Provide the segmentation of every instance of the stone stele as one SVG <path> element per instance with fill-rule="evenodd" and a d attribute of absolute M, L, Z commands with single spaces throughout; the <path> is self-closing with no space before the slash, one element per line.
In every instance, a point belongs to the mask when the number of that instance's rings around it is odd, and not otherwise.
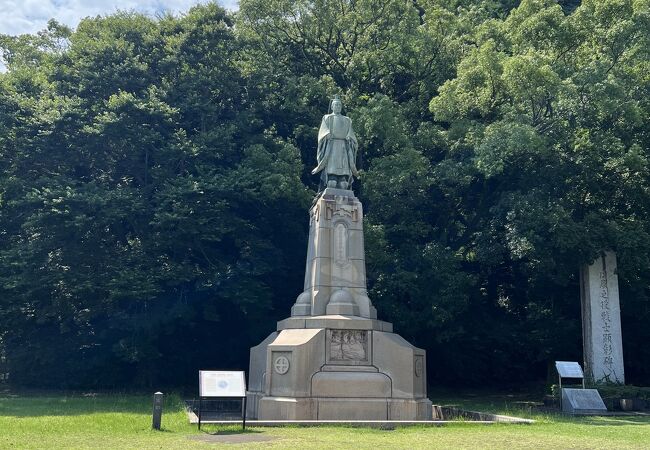
<path fill-rule="evenodd" d="M 277 331 L 272 333 L 261 343 L 250 350 L 248 417 L 263 420 L 426 420 L 432 417 L 431 403 L 426 393 L 426 353 L 392 332 L 392 324 L 379 320 L 367 293 L 364 249 L 362 205 L 351 190 L 328 187 L 318 197 L 310 211 L 310 230 L 303 291 L 292 308 L 291 317 L 278 322 Z"/>
<path fill-rule="evenodd" d="M 580 272 L 581 300 L 583 331 L 583 344 L 585 375 L 587 379 L 596 383 L 615 383 L 624 384 L 624 370 L 619 297 L 616 256 L 614 252 L 609 251 L 604 253 L 590 265 L 584 265 Z"/>

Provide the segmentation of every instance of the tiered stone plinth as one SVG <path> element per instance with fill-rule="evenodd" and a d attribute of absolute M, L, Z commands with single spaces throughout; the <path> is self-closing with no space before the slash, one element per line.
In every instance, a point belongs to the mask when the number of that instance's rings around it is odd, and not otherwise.
<path fill-rule="evenodd" d="M 262 343 L 251 349 L 249 377 L 249 417 L 264 420 L 422 420 L 431 419 L 431 404 L 426 395 L 426 351 L 415 347 L 393 332 L 392 324 L 377 320 L 375 309 L 368 298 L 366 287 L 361 204 L 351 191 L 327 188 L 320 196 L 310 211 L 311 222 L 304 291 L 292 309 L 292 316 L 278 323 L 277 331 L 268 336 Z"/>

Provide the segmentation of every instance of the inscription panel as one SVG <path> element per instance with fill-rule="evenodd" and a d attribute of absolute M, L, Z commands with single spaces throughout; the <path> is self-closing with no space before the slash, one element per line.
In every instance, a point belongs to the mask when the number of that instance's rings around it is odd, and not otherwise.
<path fill-rule="evenodd" d="M 333 250 L 334 260 L 337 265 L 344 267 L 348 265 L 348 230 L 344 223 L 338 222 L 334 228 L 334 248 Z"/>
<path fill-rule="evenodd" d="M 574 414 L 598 414 L 608 411 L 597 389 L 571 389 L 563 388 L 561 393 L 562 397 L 562 411 Z"/>
<path fill-rule="evenodd" d="M 560 377 L 565 378 L 570 378 L 583 379 L 583 372 L 578 362 L 559 361 L 555 361 L 556 369 Z"/>
<path fill-rule="evenodd" d="M 244 375 L 244 371 L 207 371 L 201 370 L 199 373 L 199 395 L 202 397 L 242 397 L 246 396 L 246 388 Z"/>
<path fill-rule="evenodd" d="M 608 251 L 603 254 L 591 264 L 581 269 L 581 296 L 583 323 L 583 342 L 585 358 L 585 377 L 597 383 L 607 382 L 624 384 L 624 371 L 620 311 L 616 257 L 614 253 Z"/>
<path fill-rule="evenodd" d="M 371 341 L 369 335 L 370 331 L 366 330 L 349 330 L 329 329 L 327 339 L 327 363 L 349 365 L 370 365 Z"/>

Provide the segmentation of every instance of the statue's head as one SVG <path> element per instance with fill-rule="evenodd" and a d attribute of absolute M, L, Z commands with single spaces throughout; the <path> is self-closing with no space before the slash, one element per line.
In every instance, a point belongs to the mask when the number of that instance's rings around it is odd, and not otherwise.
<path fill-rule="evenodd" d="M 341 113 L 342 108 L 342 104 L 341 100 L 338 95 L 335 95 L 334 98 L 331 103 L 331 107 L 333 112 L 337 114 Z"/>

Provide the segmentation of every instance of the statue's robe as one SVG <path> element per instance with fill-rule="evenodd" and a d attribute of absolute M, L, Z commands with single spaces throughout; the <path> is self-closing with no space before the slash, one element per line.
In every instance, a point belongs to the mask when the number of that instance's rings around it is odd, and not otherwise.
<path fill-rule="evenodd" d="M 348 176 L 350 184 L 352 181 L 352 176 L 358 176 L 356 165 L 356 159 L 358 143 L 352 127 L 351 119 L 340 114 L 335 114 L 331 113 L 324 116 L 322 120 L 318 136 L 317 160 L 318 164 L 311 174 L 315 174 L 322 171 L 321 179 L 326 183 L 327 181 L 327 175 Z"/>

